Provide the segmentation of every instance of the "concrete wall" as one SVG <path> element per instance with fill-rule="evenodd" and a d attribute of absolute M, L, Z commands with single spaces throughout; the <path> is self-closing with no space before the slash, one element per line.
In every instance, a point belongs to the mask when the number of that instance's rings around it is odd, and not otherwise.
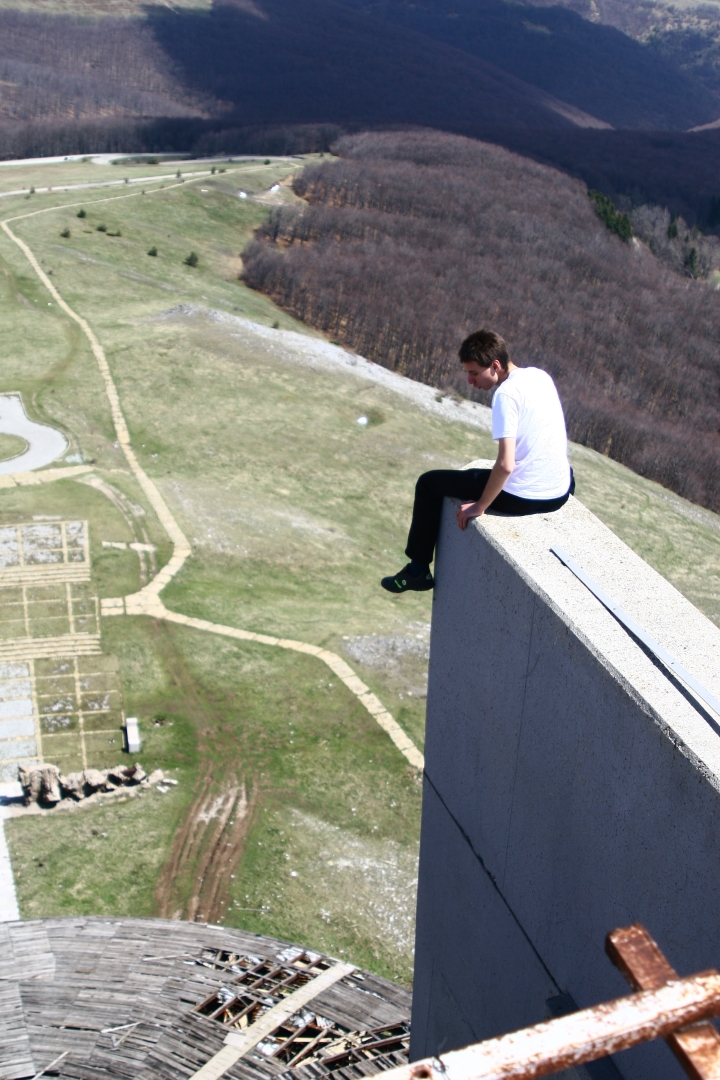
<path fill-rule="evenodd" d="M 650 930 L 681 975 L 720 964 L 720 718 L 699 708 L 693 697 L 647 654 L 548 549 L 559 544 L 639 623 L 716 696 L 720 696 L 720 631 L 574 499 L 556 514 L 519 519 L 486 516 L 461 533 L 454 521 L 454 505 L 446 501 L 437 561 L 432 626 L 413 1015 L 412 1058 L 446 1050 L 546 1019 L 546 999 L 567 991 L 582 1008 L 630 991 L 603 952 L 608 930 L 639 920 Z M 671 1080 L 685 1076 L 662 1042 L 617 1055 L 616 1063 L 628 1080 Z"/>

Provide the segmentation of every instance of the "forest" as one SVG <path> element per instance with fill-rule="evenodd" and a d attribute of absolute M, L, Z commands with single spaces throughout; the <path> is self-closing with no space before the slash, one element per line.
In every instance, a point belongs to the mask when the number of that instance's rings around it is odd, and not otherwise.
<path fill-rule="evenodd" d="M 610 27 L 598 26 L 560 8 L 537 8 L 491 0 L 456 0 L 453 19 L 444 17 L 441 0 L 412 5 L 394 0 L 216 0 L 208 11 L 148 5 L 145 18 L 83 18 L 70 14 L 49 14 L 40 0 L 34 12 L 0 5 L 0 159 L 99 152 L 180 151 L 193 154 L 296 153 L 327 150 L 340 133 L 432 127 L 493 142 L 570 173 L 614 200 L 624 211 L 653 202 L 705 230 L 711 226 L 713 200 L 720 198 L 720 131 L 646 130 L 686 127 L 720 115 L 720 99 L 648 49 Z"/>
<path fill-rule="evenodd" d="M 659 261 L 644 243 L 624 241 L 604 227 L 583 183 L 497 146 L 435 132 L 367 133 L 339 138 L 333 149 L 341 160 L 308 166 L 293 184 L 303 203 L 276 208 L 244 253 L 244 280 L 303 321 L 376 362 L 445 391 L 467 392 L 456 351 L 464 335 L 484 324 L 506 336 L 516 363 L 542 367 L 555 377 L 564 403 L 570 437 L 607 455 L 701 505 L 720 511 L 720 360 L 717 349 L 720 293 Z"/>
<path fill-rule="evenodd" d="M 53 16 L 5 9 L 0 11 L 0 116 L 7 121 L 67 120 L 105 116 L 208 116 L 218 106 L 208 95 L 188 90 L 177 77 L 171 61 L 157 43 L 144 22 L 134 19 L 89 20 L 71 16 Z"/>
<path fill-rule="evenodd" d="M 536 8 L 503 0 L 452 0 L 450 18 L 447 0 L 340 0 L 344 4 L 392 24 L 410 29 L 479 57 L 618 128 L 683 129 L 717 119 L 720 96 L 698 80 L 682 72 L 652 48 L 647 48 L 612 26 L 606 26 L 556 4 L 546 3 Z M 624 6 L 632 6 L 632 0 L 623 0 Z"/>

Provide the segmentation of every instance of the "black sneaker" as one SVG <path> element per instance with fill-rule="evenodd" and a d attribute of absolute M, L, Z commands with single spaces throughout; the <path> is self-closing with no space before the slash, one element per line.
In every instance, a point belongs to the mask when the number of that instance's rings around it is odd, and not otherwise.
<path fill-rule="evenodd" d="M 398 594 L 408 591 L 426 591 L 434 588 L 434 580 L 431 572 L 414 577 L 409 575 L 409 563 L 396 575 L 383 578 L 381 582 L 382 587 L 387 591 L 391 593 Z"/>

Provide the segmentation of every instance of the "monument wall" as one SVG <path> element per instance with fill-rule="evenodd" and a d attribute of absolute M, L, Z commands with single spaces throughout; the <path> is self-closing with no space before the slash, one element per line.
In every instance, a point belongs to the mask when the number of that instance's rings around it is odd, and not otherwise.
<path fill-rule="evenodd" d="M 681 975 L 720 966 L 720 720 L 636 641 L 549 549 L 558 543 L 634 619 L 714 695 L 720 698 L 720 631 L 574 498 L 560 512 L 523 519 L 485 516 L 462 533 L 455 524 L 455 505 L 446 499 L 437 561 L 432 623 L 411 1055 L 413 1060 L 547 1019 L 549 998 L 568 992 L 580 1008 L 631 992 L 603 951 L 607 931 L 639 920 L 647 927 Z M 618 1054 L 615 1062 L 627 1080 L 679 1080 L 684 1074 L 663 1042 Z"/>

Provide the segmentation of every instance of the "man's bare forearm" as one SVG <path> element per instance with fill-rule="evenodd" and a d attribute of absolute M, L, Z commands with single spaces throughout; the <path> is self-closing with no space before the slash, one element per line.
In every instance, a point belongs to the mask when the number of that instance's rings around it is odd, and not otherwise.
<path fill-rule="evenodd" d="M 478 502 L 478 508 L 481 514 L 485 512 L 503 489 L 512 471 L 508 469 L 498 461 L 496 461 L 491 472 L 482 495 Z"/>

